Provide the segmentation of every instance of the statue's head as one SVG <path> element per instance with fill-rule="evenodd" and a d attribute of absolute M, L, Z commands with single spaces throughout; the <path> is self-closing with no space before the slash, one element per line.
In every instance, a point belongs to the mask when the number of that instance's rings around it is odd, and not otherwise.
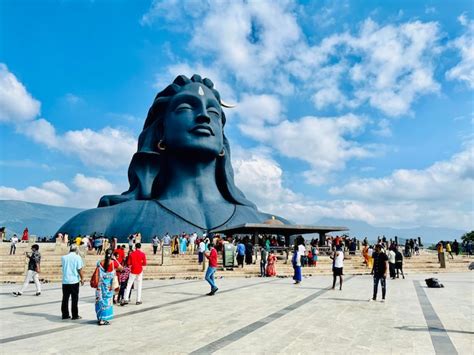
<path fill-rule="evenodd" d="M 124 202 L 131 199 L 148 199 L 159 198 L 162 189 L 166 184 L 166 165 L 177 155 L 185 156 L 189 159 L 198 159 L 216 162 L 216 180 L 219 190 L 224 198 L 230 202 L 255 207 L 234 184 L 233 171 L 231 164 L 229 143 L 224 132 L 226 117 L 222 107 L 229 107 L 223 103 L 219 93 L 210 79 L 203 79 L 198 75 L 194 75 L 190 78 L 180 75 L 168 86 L 162 91 L 158 93 L 149 111 L 138 142 L 138 151 L 132 159 L 129 170 L 130 189 L 121 196 L 104 196 L 98 206 L 104 206 Z"/>
<path fill-rule="evenodd" d="M 160 153 L 191 153 L 196 155 L 200 153 L 215 157 L 225 154 L 225 146 L 226 141 L 223 129 L 226 121 L 219 92 L 215 90 L 212 81 L 208 79 L 202 79 L 199 75 L 195 75 L 190 79 L 182 75 L 176 78 L 173 83 L 158 93 L 148 113 L 142 133 L 140 134 L 138 151 L 154 151 Z M 165 147 L 165 151 L 160 150 Z"/>

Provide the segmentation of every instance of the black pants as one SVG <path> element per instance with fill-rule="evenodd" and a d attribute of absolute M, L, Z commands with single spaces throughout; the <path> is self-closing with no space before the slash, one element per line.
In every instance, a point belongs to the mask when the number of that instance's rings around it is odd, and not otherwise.
<path fill-rule="evenodd" d="M 62 318 L 69 318 L 69 309 L 68 305 L 70 296 L 72 299 L 71 309 L 72 313 L 72 318 L 76 318 L 79 316 L 78 311 L 79 286 L 79 283 L 74 284 L 63 284 L 62 287 L 63 296 L 62 301 L 61 310 L 62 314 Z"/>
<path fill-rule="evenodd" d="M 375 276 L 374 274 L 374 280 L 373 295 L 373 299 L 376 300 L 378 288 L 378 284 L 380 280 L 380 282 L 382 290 L 382 299 L 385 299 L 386 291 L 386 278 L 382 276 Z"/>
<path fill-rule="evenodd" d="M 155 254 L 156 256 L 158 246 L 153 246 L 153 254 Z"/>
<path fill-rule="evenodd" d="M 265 277 L 266 275 L 266 263 L 264 262 L 260 262 L 260 275 L 261 277 Z"/>
<path fill-rule="evenodd" d="M 10 250 L 10 255 L 15 255 L 16 249 L 16 245 L 12 244 Z"/>
<path fill-rule="evenodd" d="M 396 274 L 395 273 L 395 264 L 393 263 L 389 263 L 389 270 L 390 276 L 391 278 L 395 278 Z"/>
<path fill-rule="evenodd" d="M 243 268 L 244 256 L 245 255 L 237 255 L 237 260 L 238 266 L 242 266 Z"/>

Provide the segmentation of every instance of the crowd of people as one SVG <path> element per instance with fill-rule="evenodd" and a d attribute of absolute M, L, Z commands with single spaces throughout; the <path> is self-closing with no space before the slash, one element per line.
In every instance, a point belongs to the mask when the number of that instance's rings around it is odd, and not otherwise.
<path fill-rule="evenodd" d="M 69 253 L 61 257 L 62 273 L 62 302 L 61 307 L 62 319 L 81 319 L 78 308 L 79 288 L 85 283 L 84 268 L 85 264 L 84 251 L 91 251 L 97 255 L 103 255 L 102 259 L 98 261 L 90 282 L 96 290 L 95 308 L 98 325 L 108 325 L 113 316 L 113 305 L 126 306 L 130 301 L 132 290 L 136 290 L 136 305 L 142 304 L 142 289 L 143 273 L 147 264 L 146 254 L 141 250 L 141 234 L 137 233 L 128 237 L 128 246 L 124 244 L 118 245 L 116 238 L 107 238 L 103 235 L 81 236 L 71 239 L 66 235 L 58 234 L 57 239 L 69 245 Z M 343 290 L 344 260 L 346 254 L 353 255 L 360 249 L 364 264 L 370 269 L 373 276 L 373 296 L 371 300 L 376 300 L 380 283 L 383 302 L 386 297 L 388 275 L 392 280 L 400 277 L 405 278 L 403 271 L 403 258 L 419 255 L 420 241 L 415 239 L 406 240 L 403 247 L 398 244 L 396 239 L 387 241 L 385 237 L 380 237 L 374 245 L 369 244 L 367 238 L 361 241 L 345 236 L 329 236 L 321 244 L 317 238 L 308 242 L 300 235 L 294 240 L 291 261 L 294 270 L 293 279 L 295 284 L 302 283 L 302 267 L 316 267 L 321 248 L 326 248 L 332 261 L 333 280 L 332 289 L 336 289 L 336 284 L 339 279 L 339 290 Z M 218 290 L 215 280 L 215 275 L 218 265 L 218 255 L 223 252 L 226 244 L 232 244 L 238 268 L 255 263 L 260 260 L 260 277 L 272 277 L 277 275 L 276 265 L 278 253 L 282 254 L 288 250 L 283 241 L 275 236 L 258 236 L 254 245 L 251 237 L 229 238 L 214 234 L 200 236 L 195 233 L 170 236 L 167 232 L 162 238 L 154 236 L 151 242 L 153 254 L 167 246 L 175 257 L 187 254 L 198 254 L 198 263 L 203 263 L 205 257 L 208 261 L 205 277 L 210 286 L 209 296 L 215 295 Z M 41 295 L 41 284 L 39 280 L 41 257 L 38 244 L 32 244 L 30 253 L 26 253 L 28 267 L 23 286 L 18 291 L 12 292 L 16 296 L 21 296 L 28 286 L 31 279 L 35 282 L 36 296 Z M 464 249 L 468 256 L 472 254 L 470 242 L 461 244 L 455 241 L 440 241 L 436 247 L 439 255 L 445 251 L 452 259 Z M 15 254 L 19 238 L 12 236 L 10 254 Z M 71 299 L 71 312 L 69 312 L 69 303 Z"/>

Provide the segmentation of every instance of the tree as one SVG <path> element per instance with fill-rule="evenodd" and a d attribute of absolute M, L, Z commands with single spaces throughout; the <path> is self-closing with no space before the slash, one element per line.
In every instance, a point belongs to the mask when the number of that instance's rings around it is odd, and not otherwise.
<path fill-rule="evenodd" d="M 464 234 L 461 238 L 464 242 L 468 242 L 469 241 L 474 242 L 474 230 Z"/>

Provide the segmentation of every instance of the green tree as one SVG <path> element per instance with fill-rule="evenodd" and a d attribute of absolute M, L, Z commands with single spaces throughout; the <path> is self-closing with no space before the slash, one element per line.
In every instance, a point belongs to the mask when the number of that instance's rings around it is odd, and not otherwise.
<path fill-rule="evenodd" d="M 466 242 L 469 241 L 474 242 L 474 230 L 469 232 L 468 232 L 464 234 L 461 238 L 462 240 Z"/>

